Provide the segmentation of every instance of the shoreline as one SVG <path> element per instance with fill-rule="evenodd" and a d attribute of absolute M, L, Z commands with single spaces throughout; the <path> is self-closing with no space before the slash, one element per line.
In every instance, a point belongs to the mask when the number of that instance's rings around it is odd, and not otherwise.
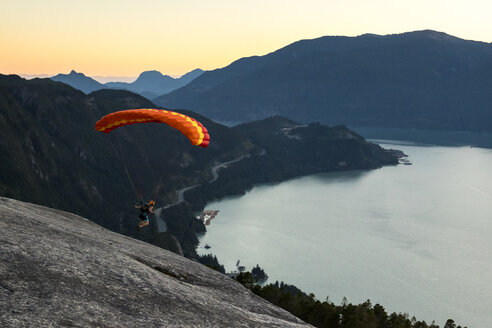
<path fill-rule="evenodd" d="M 206 183 L 212 183 L 216 181 L 219 177 L 219 170 L 223 168 L 227 168 L 231 164 L 241 161 L 245 158 L 248 158 L 252 155 L 246 154 L 248 155 L 243 155 L 233 160 L 221 163 L 218 164 L 212 167 L 212 179 L 204 183 L 194 185 L 180 189 L 176 191 L 178 201 L 156 209 L 156 215 L 155 215 L 157 223 L 158 232 L 167 232 L 167 225 L 162 215 L 162 211 L 179 204 L 185 201 L 184 194 L 187 191 L 193 189 L 202 185 Z M 266 152 L 264 149 L 259 156 L 263 156 Z M 210 220 L 214 218 L 216 214 L 210 219 Z M 205 207 L 200 210 L 205 211 L 204 210 Z"/>
<path fill-rule="evenodd" d="M 219 212 L 219 210 L 204 210 L 200 215 L 198 219 L 202 221 L 204 225 L 208 226 L 211 222 L 213 218 L 214 219 Z"/>
<path fill-rule="evenodd" d="M 178 201 L 156 209 L 156 213 L 160 213 L 156 217 L 158 232 L 167 232 L 167 225 L 165 222 L 162 211 L 177 205 L 185 201 L 184 193 L 208 183 L 208 184 L 217 181 L 220 175 L 219 170 L 227 168 L 232 164 L 239 162 L 244 159 L 252 157 L 249 153 L 232 160 L 218 164 L 212 167 L 212 179 L 206 182 L 186 187 L 176 191 Z M 408 156 L 400 150 L 394 149 L 385 149 L 392 153 L 397 157 L 398 161 L 396 164 L 387 164 L 390 165 L 408 165 L 412 164 L 405 160 Z M 320 174 L 318 173 L 295 176 L 287 178 L 281 181 L 263 182 L 253 184 L 253 188 L 258 185 L 264 185 L 280 183 L 292 179 L 315 174 Z M 347 172 L 345 170 L 336 170 L 321 173 Z M 206 204 L 197 212 L 201 212 L 200 216 L 205 212 Z M 256 156 L 263 156 L 266 154 L 266 150 L 262 149 L 260 153 Z M 205 223 L 200 217 L 196 219 L 203 221 L 204 225 L 209 225 L 212 218 Z M 232 194 L 225 197 L 230 197 L 237 196 L 237 194 Z M 367 142 L 377 143 L 367 139 Z M 210 200 L 205 203 L 211 202 L 215 200 Z M 378 168 L 380 168 L 386 165 L 383 165 Z M 352 171 L 359 171 L 357 170 L 349 170 Z M 198 245 L 194 248 L 198 247 Z"/>

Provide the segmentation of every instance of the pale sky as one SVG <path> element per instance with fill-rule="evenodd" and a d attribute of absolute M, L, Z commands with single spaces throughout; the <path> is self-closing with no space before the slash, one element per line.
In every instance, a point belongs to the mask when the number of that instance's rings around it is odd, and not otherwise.
<path fill-rule="evenodd" d="M 47 74 L 68 73 L 72 69 L 90 76 L 136 76 L 147 70 L 158 70 L 164 74 L 178 76 L 196 68 L 207 70 L 223 67 L 242 57 L 266 54 L 301 39 L 309 39 L 327 35 L 355 36 L 366 33 L 389 34 L 428 29 L 444 32 L 461 38 L 488 42 L 492 42 L 492 1 L 478 0 L 457 1 L 453 0 L 415 0 L 409 1 L 387 0 L 308 0 L 302 1 L 282 0 L 144 0 L 0 0 L 0 74 Z"/>

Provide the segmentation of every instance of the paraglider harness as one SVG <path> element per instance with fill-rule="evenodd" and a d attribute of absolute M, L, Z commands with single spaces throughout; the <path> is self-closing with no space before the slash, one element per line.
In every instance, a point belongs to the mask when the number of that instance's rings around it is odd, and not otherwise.
<path fill-rule="evenodd" d="M 138 217 L 142 220 L 146 221 L 150 220 L 149 219 L 148 215 L 150 211 L 151 205 L 147 203 L 144 203 L 140 202 L 142 203 L 135 205 L 138 206 L 140 208 L 140 212 Z"/>

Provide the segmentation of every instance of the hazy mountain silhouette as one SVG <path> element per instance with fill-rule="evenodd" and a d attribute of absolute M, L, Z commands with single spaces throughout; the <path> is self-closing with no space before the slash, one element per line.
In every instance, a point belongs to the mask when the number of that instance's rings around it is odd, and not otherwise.
<path fill-rule="evenodd" d="M 87 76 L 82 73 L 78 73 L 73 70 L 68 74 L 61 74 L 51 77 L 52 80 L 65 83 L 87 94 L 100 89 L 118 89 L 131 91 L 141 95 L 150 100 L 159 96 L 170 92 L 185 85 L 203 73 L 202 69 L 196 69 L 178 78 L 174 78 L 167 75 L 164 75 L 157 71 L 148 71 L 141 73 L 139 77 L 133 83 L 121 82 L 110 82 L 103 84 Z"/>
<path fill-rule="evenodd" d="M 367 34 L 356 37 L 328 36 L 310 40 L 299 41 L 264 56 L 257 56 L 240 59 L 224 68 L 206 72 L 182 88 L 153 100 L 159 105 L 171 108 L 188 108 L 217 120 L 242 122 L 255 120 L 278 114 L 304 123 L 314 121 L 330 124 L 344 124 L 352 126 L 375 126 L 409 128 L 424 128 L 458 130 L 492 130 L 492 44 L 460 39 L 437 31 L 426 30 L 393 35 L 384 36 Z"/>
<path fill-rule="evenodd" d="M 88 77 L 82 73 L 77 73 L 74 69 L 68 74 L 59 74 L 50 78 L 55 81 L 62 82 L 71 86 L 76 89 L 80 90 L 87 94 L 100 89 L 104 89 L 104 85 L 89 77 Z"/>
<path fill-rule="evenodd" d="M 131 91 L 139 94 L 150 100 L 164 94 L 166 94 L 185 85 L 203 73 L 202 69 L 196 69 L 178 78 L 174 78 L 168 75 L 164 75 L 157 71 L 148 71 L 141 73 L 137 80 L 131 83 L 119 82 L 109 82 L 105 84 L 105 86 L 113 89 L 122 89 Z"/>

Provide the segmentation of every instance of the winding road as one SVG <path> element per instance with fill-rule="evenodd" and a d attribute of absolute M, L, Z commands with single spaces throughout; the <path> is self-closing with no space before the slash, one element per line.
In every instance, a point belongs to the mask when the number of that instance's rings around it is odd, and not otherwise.
<path fill-rule="evenodd" d="M 156 221 L 158 226 L 158 232 L 167 232 L 167 226 L 165 220 L 163 219 L 162 212 L 163 209 L 167 209 L 180 203 L 184 202 L 184 193 L 189 190 L 194 189 L 202 184 L 195 185 L 184 188 L 177 191 L 177 196 L 178 200 L 174 203 L 156 209 L 155 212 Z M 218 172 L 220 169 L 227 168 L 230 164 L 238 162 L 251 156 L 247 154 L 239 157 L 233 160 L 215 165 L 212 169 L 212 174 L 213 178 L 207 183 L 212 183 L 216 181 L 219 177 L 219 173 Z M 263 149 L 258 156 L 262 156 L 267 152 Z"/>

